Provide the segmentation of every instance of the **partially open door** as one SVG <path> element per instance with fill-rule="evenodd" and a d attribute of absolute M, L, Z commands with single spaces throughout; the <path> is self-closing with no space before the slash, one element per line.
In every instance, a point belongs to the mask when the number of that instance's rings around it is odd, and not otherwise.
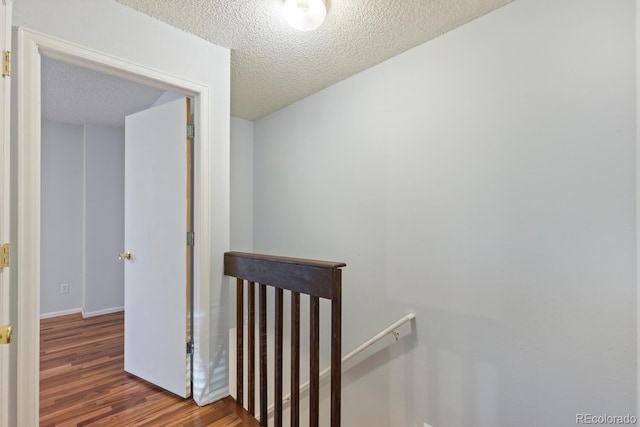
<path fill-rule="evenodd" d="M 15 408 L 17 392 L 15 383 L 9 379 L 17 372 L 17 361 L 15 357 L 11 357 L 10 344 L 7 343 L 11 316 L 10 309 L 10 257 L 10 238 L 10 104 L 10 91 L 11 87 L 10 66 L 12 7 L 12 0 L 3 0 L 0 4 L 0 49 L 2 53 L 2 69 L 0 87 L 0 427 L 8 427 L 17 421 L 12 419 L 18 415 Z"/>
<path fill-rule="evenodd" d="M 121 257 L 125 263 L 125 367 L 126 371 L 182 397 L 189 397 L 191 392 L 190 309 L 190 249 L 193 237 L 190 231 L 191 180 L 189 168 L 191 152 L 189 148 L 190 139 L 187 135 L 188 98 L 182 98 L 126 117 L 125 134 L 125 247 Z"/>

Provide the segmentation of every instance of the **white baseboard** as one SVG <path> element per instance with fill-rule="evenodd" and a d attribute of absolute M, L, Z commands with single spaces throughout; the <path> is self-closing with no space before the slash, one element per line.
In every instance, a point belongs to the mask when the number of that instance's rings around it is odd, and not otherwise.
<path fill-rule="evenodd" d="M 87 318 L 92 317 L 124 311 L 124 306 L 120 307 L 114 307 L 96 311 L 90 312 L 86 312 L 81 308 L 77 308 L 73 309 L 54 312 L 40 314 L 40 319 L 44 319 L 73 314 L 81 313 L 83 318 Z"/>
<path fill-rule="evenodd" d="M 124 306 L 120 307 L 115 307 L 96 311 L 90 312 L 85 312 L 83 309 L 82 312 L 83 318 L 87 318 L 92 317 L 109 314 L 124 311 Z"/>
<path fill-rule="evenodd" d="M 50 318 L 67 315 L 73 314 L 82 313 L 82 309 L 80 308 L 76 308 L 74 309 L 66 310 L 41 314 L 39 319 L 45 319 Z"/>

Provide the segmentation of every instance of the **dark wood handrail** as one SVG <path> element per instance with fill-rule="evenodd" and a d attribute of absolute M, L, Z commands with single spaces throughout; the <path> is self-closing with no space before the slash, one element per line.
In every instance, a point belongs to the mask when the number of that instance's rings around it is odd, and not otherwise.
<path fill-rule="evenodd" d="M 290 264 L 313 267 L 332 269 L 345 267 L 347 263 L 341 262 L 327 261 L 292 257 L 276 256 L 263 254 L 249 253 L 243 252 L 231 251 L 225 253 L 225 258 L 230 258 L 234 257 L 257 260 L 263 260 L 281 264 Z"/>
<path fill-rule="evenodd" d="M 224 273 L 229 276 L 313 296 L 329 299 L 333 299 L 339 280 L 339 269 L 347 264 L 340 262 L 331 262 L 296 258 L 237 252 L 227 252 L 224 256 Z"/>
<path fill-rule="evenodd" d="M 275 408 L 274 423 L 277 427 L 282 427 L 282 417 L 283 304 L 284 290 L 291 292 L 291 426 L 297 427 L 299 422 L 300 326 L 300 294 L 310 295 L 310 413 L 309 426 L 317 427 L 319 423 L 319 363 L 320 357 L 319 326 L 319 298 L 331 300 L 331 427 L 340 427 L 341 399 L 341 368 L 342 278 L 341 269 L 345 263 L 237 252 L 227 252 L 224 256 L 224 274 L 237 278 L 236 332 L 237 356 L 236 400 L 241 406 L 244 401 L 244 295 L 245 281 L 247 282 L 248 332 L 248 411 L 255 416 L 255 373 L 253 355 L 255 351 L 255 286 L 259 285 L 260 420 L 260 426 L 268 426 L 266 370 L 268 355 L 266 341 L 267 327 L 266 290 L 267 286 L 276 288 L 275 308 L 274 393 Z"/>

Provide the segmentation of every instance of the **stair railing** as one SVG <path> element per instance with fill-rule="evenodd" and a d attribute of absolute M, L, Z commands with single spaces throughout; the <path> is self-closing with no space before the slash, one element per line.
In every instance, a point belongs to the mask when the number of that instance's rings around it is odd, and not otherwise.
<path fill-rule="evenodd" d="M 310 334 L 309 427 L 319 427 L 320 351 L 320 297 L 331 301 L 331 396 L 330 427 L 340 427 L 341 409 L 341 375 L 342 269 L 346 263 L 322 261 L 236 252 L 226 252 L 224 258 L 224 274 L 236 278 L 236 399 L 239 405 L 244 405 L 244 289 L 247 282 L 247 335 L 248 369 L 247 411 L 252 415 L 256 414 L 255 397 L 255 288 L 259 285 L 259 356 L 260 376 L 259 383 L 260 425 L 266 427 L 268 423 L 267 346 L 267 286 L 275 288 L 275 316 L 274 385 L 274 426 L 282 427 L 283 413 L 283 291 L 289 291 L 291 300 L 291 375 L 290 418 L 292 427 L 299 427 L 300 404 L 300 294 L 310 295 Z"/>

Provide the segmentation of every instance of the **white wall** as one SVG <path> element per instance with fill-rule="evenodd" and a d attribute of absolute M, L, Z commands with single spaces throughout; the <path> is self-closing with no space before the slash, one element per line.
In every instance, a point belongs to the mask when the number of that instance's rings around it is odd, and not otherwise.
<path fill-rule="evenodd" d="M 97 315 L 124 309 L 124 263 L 117 258 L 117 253 L 124 252 L 124 129 L 115 127 L 86 124 L 84 128 L 84 209 L 85 287 L 83 309 L 85 316 Z"/>
<path fill-rule="evenodd" d="M 211 217 L 204 220 L 211 234 L 211 278 L 197 290 L 195 318 L 210 316 L 210 322 L 199 322 L 195 328 L 196 340 L 207 338 L 208 345 L 195 345 L 195 370 L 202 372 L 195 384 L 194 395 L 196 402 L 205 403 L 228 394 L 226 387 L 217 387 L 212 380 L 217 361 L 225 358 L 228 351 L 228 326 L 226 308 L 228 280 L 223 275 L 223 254 L 229 247 L 229 141 L 230 53 L 228 49 L 222 48 L 130 9 L 111 0 L 60 0 L 53 2 L 42 0 L 22 0 L 14 5 L 13 25 L 26 27 L 156 70 L 209 86 L 212 90 L 208 105 L 210 113 L 207 124 L 212 135 L 209 140 L 199 142 L 210 147 L 211 190 L 205 199 L 210 203 Z M 17 278 L 13 275 L 12 291 L 17 293 Z M 18 80 L 12 76 L 12 90 L 17 91 Z M 15 223 L 13 227 L 17 227 L 19 218 L 13 216 Z M 14 61 L 19 62 L 19 56 L 14 53 Z M 22 385 L 26 391 L 32 384 Z M 14 133 L 11 141 L 16 141 Z M 17 247 L 21 244 L 14 240 Z"/>
<path fill-rule="evenodd" d="M 231 196 L 230 200 L 231 212 L 230 225 L 231 231 L 230 246 L 232 250 L 251 252 L 253 248 L 253 172 L 254 168 L 253 157 L 254 122 L 231 116 L 231 175 L 230 179 L 231 187 Z"/>
<path fill-rule="evenodd" d="M 54 122 L 42 121 L 42 139 L 41 214 L 41 313 L 49 315 L 62 314 L 79 311 L 82 303 L 83 257 L 83 136 L 82 127 Z M 59 292 L 61 283 L 69 284 L 69 294 L 63 294 Z"/>
<path fill-rule="evenodd" d="M 634 415 L 636 408 L 636 329 L 634 0 L 519 0 L 490 14 L 255 122 L 254 169 L 254 250 L 258 252 L 345 261 L 343 347 L 345 353 L 408 312 L 416 313 L 415 333 L 344 373 L 343 425 L 390 426 L 421 426 L 424 420 L 434 427 L 477 426 L 574 426 L 577 413 Z"/>

